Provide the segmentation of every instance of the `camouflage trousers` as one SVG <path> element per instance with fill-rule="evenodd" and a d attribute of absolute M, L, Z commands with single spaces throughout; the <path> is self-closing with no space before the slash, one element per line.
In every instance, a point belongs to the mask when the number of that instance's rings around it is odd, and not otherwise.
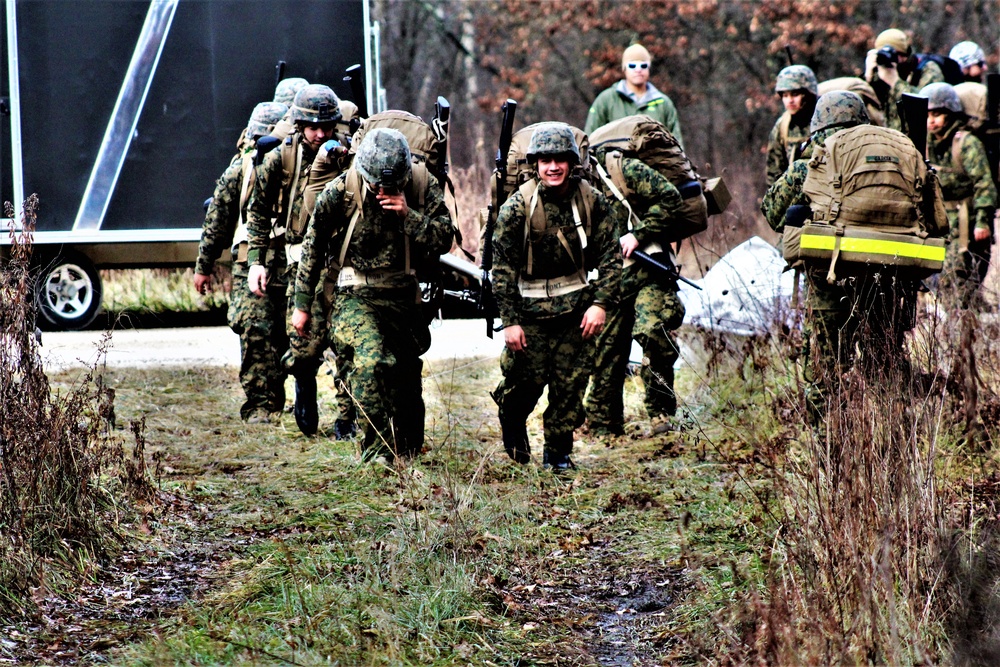
<path fill-rule="evenodd" d="M 268 412 L 279 412 L 283 410 L 285 399 L 285 372 L 281 363 L 281 357 L 288 348 L 289 342 L 282 319 L 283 310 L 286 299 L 283 285 L 269 286 L 266 297 L 258 297 L 250 291 L 248 283 L 248 265 L 244 262 L 235 262 L 232 269 L 233 280 L 228 313 L 228 323 L 231 329 L 240 336 L 241 352 L 240 381 L 247 398 L 240 408 L 242 419 L 248 418 L 255 410 L 262 409 Z"/>
<path fill-rule="evenodd" d="M 645 387 L 644 404 L 649 417 L 675 415 L 677 403 L 673 387 L 674 377 L 674 365 L 679 355 L 676 341 L 670 332 L 680 327 L 686 310 L 677 295 L 676 286 L 666 287 L 655 281 L 649 280 L 635 293 L 622 299 L 617 309 L 610 311 L 604 329 L 597 339 L 597 349 L 590 373 L 591 382 L 586 401 L 586 413 L 591 426 L 617 431 L 624 426 L 623 390 L 633 338 L 643 347 L 643 357 L 640 374 Z"/>
<path fill-rule="evenodd" d="M 807 291 L 803 357 L 805 361 L 804 374 L 811 401 L 834 389 L 841 373 L 856 365 L 869 376 L 883 375 L 891 370 L 909 374 L 909 364 L 904 351 L 905 334 L 915 325 L 917 283 L 889 271 L 845 278 L 836 285 L 826 283 L 825 271 L 806 271 Z"/>
<path fill-rule="evenodd" d="M 957 233 L 953 233 L 946 248 L 945 264 L 938 280 L 937 294 L 945 307 L 950 309 L 974 307 L 980 297 L 979 290 L 989 268 L 992 240 L 978 242 L 970 239 L 967 252 L 960 252 L 958 246 Z"/>
<path fill-rule="evenodd" d="M 570 436 L 584 421 L 583 398 L 591 363 L 596 346 L 593 340 L 586 341 L 582 338 L 580 326 L 582 313 L 573 314 L 522 324 L 527 345 L 522 352 L 513 352 L 506 347 L 501 354 L 501 370 L 503 377 L 492 395 L 498 406 L 503 419 L 518 423 L 525 422 L 548 385 L 548 405 L 543 414 L 544 435 L 546 448 L 559 448 L 560 437 Z"/>
<path fill-rule="evenodd" d="M 421 315 L 414 288 L 339 289 L 333 303 L 333 338 L 338 357 L 338 368 L 342 369 L 356 405 L 359 426 L 363 435 L 362 450 L 364 456 L 390 455 L 416 455 L 423 446 L 425 406 L 422 397 L 421 356 L 430 347 L 430 332 Z"/>
<path fill-rule="evenodd" d="M 309 327 L 304 335 L 299 335 L 291 323 L 294 310 L 294 285 L 298 264 L 294 263 L 287 266 L 282 282 L 286 287 L 286 329 L 289 339 L 289 352 L 284 359 L 285 367 L 289 374 L 295 375 L 300 372 L 316 372 L 323 361 L 323 354 L 329 345 L 329 304 L 323 297 L 323 287 L 327 273 L 324 268 L 314 296 L 310 313 Z"/>

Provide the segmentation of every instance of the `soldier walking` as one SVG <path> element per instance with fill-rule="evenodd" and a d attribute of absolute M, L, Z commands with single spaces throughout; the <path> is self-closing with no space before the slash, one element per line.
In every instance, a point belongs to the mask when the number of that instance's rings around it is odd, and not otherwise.
<path fill-rule="evenodd" d="M 296 393 L 294 413 L 298 427 L 305 435 L 314 435 L 318 429 L 318 417 L 316 375 L 328 344 L 327 321 L 322 299 L 315 299 L 311 329 L 298 331 L 290 324 L 294 308 L 293 287 L 303 239 L 308 221 L 308 214 L 303 214 L 303 195 L 309 183 L 311 165 L 321 146 L 335 135 L 336 124 L 341 118 L 338 97 L 325 85 L 309 84 L 297 92 L 289 113 L 296 129 L 279 146 L 266 154 L 259 165 L 247 212 L 249 285 L 254 294 L 262 297 L 271 286 L 278 285 L 287 289 L 287 313 L 290 348 L 284 359 L 285 369 L 294 376 Z"/>
<path fill-rule="evenodd" d="M 421 386 L 422 355 L 430 346 L 430 332 L 422 315 L 419 285 L 413 269 L 419 257 L 436 257 L 452 248 L 453 229 L 441 186 L 422 164 L 419 182 L 415 178 L 411 154 L 404 134 L 392 129 L 376 128 L 367 133 L 358 147 L 352 167 L 333 181 L 317 198 L 315 210 L 302 246 L 302 256 L 295 283 L 293 326 L 304 333 L 316 317 L 314 304 L 324 267 L 331 266 L 331 278 L 337 274 L 332 314 L 334 345 L 356 404 L 362 434 L 363 459 L 407 457 L 419 454 L 424 442 L 424 411 Z"/>
<path fill-rule="evenodd" d="M 209 288 L 214 264 L 227 246 L 231 247 L 233 256 L 232 283 L 228 320 L 230 328 L 240 336 L 241 355 L 240 380 L 247 399 L 240 408 L 241 418 L 249 423 L 264 423 L 283 410 L 285 398 L 284 384 L 286 375 L 279 359 L 288 347 L 288 337 L 284 326 L 285 292 L 279 285 L 269 286 L 264 296 L 257 296 L 250 291 L 248 283 L 247 236 L 245 210 L 255 175 L 256 141 L 269 133 L 288 110 L 284 103 L 264 102 L 255 107 L 241 142 L 241 154 L 237 155 L 219 179 L 206 215 L 194 275 L 194 288 L 203 295 Z"/>
<path fill-rule="evenodd" d="M 605 197 L 571 172 L 580 163 L 580 151 L 570 127 L 562 123 L 549 123 L 534 130 L 526 156 L 538 174 L 509 197 L 499 211 L 493 241 L 495 295 L 504 329 L 506 347 L 501 356 L 502 379 L 492 395 L 498 406 L 504 446 L 509 456 L 520 464 L 531 460 L 526 421 L 547 385 L 548 406 L 544 414 L 544 465 L 560 472 L 572 468 L 573 431 L 584 422 L 583 397 L 595 347 L 593 339 L 604 327 L 607 310 L 615 305 L 620 286 L 622 261 L 615 234 L 617 227 Z M 597 268 L 597 278 L 591 282 L 587 273 Z"/>

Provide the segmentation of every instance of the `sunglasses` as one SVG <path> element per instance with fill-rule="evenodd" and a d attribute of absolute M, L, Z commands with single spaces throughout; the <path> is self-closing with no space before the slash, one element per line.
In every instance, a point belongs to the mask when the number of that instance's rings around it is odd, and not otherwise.
<path fill-rule="evenodd" d="M 626 65 L 628 69 L 634 70 L 637 69 L 642 69 L 644 70 L 649 68 L 650 64 L 649 62 L 630 62 Z"/>

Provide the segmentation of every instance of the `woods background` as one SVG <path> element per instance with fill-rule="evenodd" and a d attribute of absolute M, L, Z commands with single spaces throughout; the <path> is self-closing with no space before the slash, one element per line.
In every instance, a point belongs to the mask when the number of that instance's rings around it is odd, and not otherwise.
<path fill-rule="evenodd" d="M 632 42 L 642 43 L 653 55 L 651 82 L 673 99 L 678 109 L 688 154 L 707 176 L 723 172 L 735 198 L 724 225 L 715 227 L 715 245 L 730 246 L 762 228 L 756 205 L 765 190 L 764 155 L 767 136 L 782 107 L 773 92 L 775 76 L 787 63 L 784 46 L 791 45 L 796 63 L 811 66 L 820 80 L 863 73 L 865 56 L 879 31 L 895 26 L 912 34 L 915 51 L 946 54 L 956 42 L 969 39 L 982 45 L 992 69 L 997 65 L 997 26 L 1000 21 L 1000 2 L 977 0 L 847 0 L 829 3 L 816 0 L 615 0 L 373 0 L 373 17 L 382 23 L 383 80 L 390 108 L 404 108 L 427 118 L 432 117 L 436 96 L 444 95 L 453 106 L 451 157 L 465 205 L 459 208 L 464 227 L 468 228 L 477 207 L 485 204 L 487 180 L 499 131 L 499 106 L 508 96 L 519 102 L 517 127 L 544 120 L 562 120 L 582 127 L 591 102 L 600 91 L 621 79 L 620 52 Z"/>

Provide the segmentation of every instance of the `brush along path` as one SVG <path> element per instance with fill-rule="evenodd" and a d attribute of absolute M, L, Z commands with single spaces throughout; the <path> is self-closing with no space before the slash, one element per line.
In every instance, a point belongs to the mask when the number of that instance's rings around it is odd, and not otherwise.
<path fill-rule="evenodd" d="M 577 474 L 559 479 L 533 465 L 516 467 L 502 453 L 493 405 L 486 392 L 497 380 L 496 360 L 428 363 L 424 384 L 428 407 L 426 452 L 412 465 L 392 469 L 359 462 L 354 444 L 332 441 L 332 390 L 329 377 L 320 377 L 322 427 L 318 438 L 302 438 L 287 414 L 280 425 L 244 425 L 236 418 L 240 397 L 234 370 L 110 370 L 105 376 L 117 389 L 119 419 L 147 416 L 147 453 L 154 456 L 164 501 L 137 530 L 144 545 L 96 576 L 94 586 L 76 595 L 87 602 L 63 607 L 34 642 L 34 659 L 44 664 L 105 660 L 115 664 L 404 664 L 553 664 L 652 665 L 693 656 L 684 635 L 733 595 L 729 563 L 744 562 L 758 537 L 726 465 L 713 462 L 698 437 L 672 434 L 653 441 L 621 437 L 610 446 L 585 437 L 577 443 Z M 640 395 L 630 386 L 627 409 L 637 412 Z M 529 424 L 533 442 L 541 443 L 537 415 Z M 64 655 L 41 651 L 43 647 L 68 646 Z M 25 663 L 31 651 L 10 654 Z M 130 571 L 132 557 L 142 564 Z"/>

